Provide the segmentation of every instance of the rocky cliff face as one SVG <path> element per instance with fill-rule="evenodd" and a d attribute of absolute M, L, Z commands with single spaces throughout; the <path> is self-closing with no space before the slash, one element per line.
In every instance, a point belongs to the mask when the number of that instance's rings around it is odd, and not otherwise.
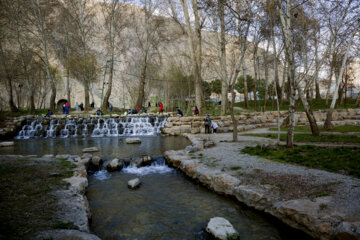
<path fill-rule="evenodd" d="M 114 73 L 112 94 L 109 101 L 115 106 L 128 108 L 133 104 L 131 94 L 135 95 L 139 82 L 141 59 L 142 54 L 140 49 L 141 47 L 137 39 L 139 32 L 144 25 L 144 13 L 140 7 L 128 4 L 121 6 L 121 16 L 126 25 L 121 31 L 117 32 L 115 59 L 121 60 L 114 65 Z M 163 20 L 162 25 L 160 29 L 162 38 L 159 42 L 157 52 L 153 57 L 151 62 L 159 65 L 161 68 L 156 70 L 163 73 L 172 65 L 181 66 L 185 74 L 191 75 L 191 65 L 189 61 L 188 43 L 187 38 L 180 26 L 169 18 L 157 16 Z M 217 60 L 216 37 L 214 33 L 210 31 L 203 31 L 202 35 L 203 41 L 203 79 L 207 81 L 211 81 L 219 78 L 217 68 Z M 100 67 L 104 66 L 108 58 L 106 42 L 106 30 L 104 26 L 104 17 L 100 6 L 96 5 L 94 9 L 95 17 L 95 35 L 90 42 L 90 48 L 96 55 L 97 60 Z M 84 102 L 84 93 L 82 84 L 75 79 L 71 79 L 71 102 L 73 106 L 77 103 Z M 102 89 L 102 84 L 104 71 L 102 69 L 98 77 L 97 81 L 91 84 L 91 100 L 94 99 L 96 106 L 99 106 Z M 163 83 L 159 80 L 170 80 L 168 79 L 158 79 L 158 81 L 152 81 L 146 86 L 147 98 L 151 95 L 161 97 L 163 94 Z M 57 84 L 58 89 L 57 100 L 66 99 L 66 80 L 65 78 Z M 253 68 L 251 46 L 249 46 L 249 50 L 246 56 L 247 73 L 253 75 Z M 269 75 L 271 82 L 274 74 L 272 64 L 270 64 Z M 55 57 L 52 62 L 55 62 L 60 69 L 64 68 Z M 230 50 L 237 47 L 236 45 L 231 43 L 226 47 Z M 234 40 L 232 36 L 228 36 L 228 41 L 233 42 Z M 263 49 L 259 49 L 259 56 L 263 56 Z M 260 77 L 264 78 L 264 72 L 262 68 Z M 280 75 L 282 74 L 281 67 L 279 67 Z M 229 62 L 232 57 L 228 54 Z M 153 72 L 150 77 L 153 78 L 154 74 Z M 106 82 L 104 92 L 107 87 Z"/>

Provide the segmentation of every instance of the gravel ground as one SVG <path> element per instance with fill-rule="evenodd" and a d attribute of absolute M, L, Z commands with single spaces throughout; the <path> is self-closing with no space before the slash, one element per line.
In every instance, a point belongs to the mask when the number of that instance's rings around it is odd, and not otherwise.
<path fill-rule="evenodd" d="M 267 190 L 267 194 L 270 194 L 272 198 L 277 199 L 281 201 L 293 199 L 312 199 L 323 196 L 331 196 L 331 201 L 328 207 L 332 209 L 331 214 L 339 214 L 343 217 L 350 216 L 360 222 L 360 179 L 344 175 L 332 173 L 326 171 L 307 168 L 300 166 L 267 160 L 259 157 L 241 153 L 240 150 L 247 146 L 255 146 L 258 144 L 265 144 L 270 143 L 274 140 L 239 135 L 239 142 L 231 142 L 232 137 L 232 133 L 227 133 L 223 134 L 213 134 L 209 135 L 201 134 L 191 136 L 190 140 L 207 141 L 213 141 L 216 147 L 207 148 L 203 150 L 191 153 L 192 159 L 200 159 L 201 163 L 212 169 L 217 169 L 229 174 L 239 179 L 242 184 L 255 185 Z"/>

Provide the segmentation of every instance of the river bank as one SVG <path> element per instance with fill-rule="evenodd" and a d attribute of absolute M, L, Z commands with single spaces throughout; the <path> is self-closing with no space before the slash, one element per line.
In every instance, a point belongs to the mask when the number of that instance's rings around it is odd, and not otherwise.
<path fill-rule="evenodd" d="M 0 169 L 1 171 L 0 182 L 2 190 L 0 203 L 1 219 L 1 228 L 0 239 L 83 239 L 98 240 L 98 237 L 90 233 L 89 220 L 91 219 L 91 215 L 88 202 L 85 194 L 88 183 L 87 176 L 87 169 L 92 156 L 91 154 L 84 154 L 82 157 L 74 155 L 55 155 L 50 154 L 40 157 L 33 155 L 0 155 Z"/>
<path fill-rule="evenodd" d="M 352 177 L 304 167 L 270 161 L 254 156 L 247 155 L 240 152 L 245 146 L 254 146 L 258 144 L 271 144 L 273 140 L 244 136 L 239 136 L 239 142 L 231 142 L 231 133 L 209 135 L 199 134 L 185 134 L 194 145 L 184 150 L 165 152 L 165 156 L 169 164 L 183 171 L 190 177 L 197 180 L 216 192 L 234 197 L 239 201 L 258 210 L 266 212 L 276 217 L 285 223 L 297 229 L 301 230 L 318 239 L 360 239 L 360 180 Z"/>

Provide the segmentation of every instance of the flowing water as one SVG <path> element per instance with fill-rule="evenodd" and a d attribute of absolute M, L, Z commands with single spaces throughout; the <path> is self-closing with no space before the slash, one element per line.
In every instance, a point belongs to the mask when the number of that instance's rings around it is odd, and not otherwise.
<path fill-rule="evenodd" d="M 103 239 L 210 239 L 204 230 L 209 219 L 216 216 L 224 217 L 228 219 L 240 233 L 240 239 L 294 239 L 305 240 L 310 238 L 304 234 L 286 226 L 275 219 L 248 208 L 236 201 L 214 193 L 187 178 L 184 174 L 167 166 L 162 157 L 157 157 L 155 162 L 150 166 L 140 168 L 132 167 L 125 168 L 121 171 L 109 173 L 105 170 L 98 171 L 89 176 L 89 185 L 87 194 L 92 214 L 92 231 Z M 120 118 L 112 119 L 96 118 L 71 120 L 67 119 L 55 120 L 33 120 L 26 123 L 16 138 L 14 147 L 0 148 L 0 154 L 19 154 L 26 155 L 63 154 L 82 155 L 82 148 L 97 147 L 101 150 L 93 154 L 100 156 L 104 159 L 121 158 L 144 155 L 161 156 L 164 151 L 182 149 L 189 145 L 189 141 L 183 137 L 159 137 L 160 128 L 167 122 L 165 118 L 160 119 L 156 117 L 136 117 L 134 118 Z M 139 189 L 130 191 L 127 187 L 127 181 L 138 176 L 142 183 Z M 126 144 L 125 136 L 141 136 L 142 144 Z"/>
<path fill-rule="evenodd" d="M 271 217 L 266 216 L 244 206 L 233 200 L 214 193 L 189 179 L 180 172 L 165 165 L 163 158 L 159 157 L 156 162 L 149 166 L 140 168 L 132 167 L 125 168 L 120 172 L 109 173 L 104 170 L 100 171 L 89 177 L 89 185 L 87 193 L 92 213 L 92 231 L 103 239 L 172 239 L 211 239 L 204 230 L 210 218 L 217 216 L 227 218 L 239 232 L 241 240 L 282 239 L 300 240 L 312 239 L 304 234 L 288 227 Z M 127 188 L 127 181 L 136 177 L 140 177 L 141 185 L 139 189 L 131 190 Z"/>
<path fill-rule="evenodd" d="M 53 119 L 51 120 L 42 118 L 29 120 L 24 124 L 15 139 L 49 138 L 89 137 L 108 137 L 131 136 L 151 136 L 159 134 L 161 128 L 166 124 L 166 117 L 151 116 L 142 117 L 139 116 L 135 117 L 106 118 L 102 117 L 83 118 L 71 119 Z"/>

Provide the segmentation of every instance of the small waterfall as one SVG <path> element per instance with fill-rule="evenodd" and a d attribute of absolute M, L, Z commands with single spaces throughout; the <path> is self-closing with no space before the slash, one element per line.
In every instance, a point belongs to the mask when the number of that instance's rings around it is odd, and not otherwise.
<path fill-rule="evenodd" d="M 26 124 L 25 124 L 19 132 L 18 136 L 15 138 L 20 139 L 27 139 L 41 136 L 43 130 L 42 121 L 40 120 L 35 120 L 31 122 Z"/>
<path fill-rule="evenodd" d="M 125 167 L 121 170 L 125 173 L 138 175 L 142 176 L 144 175 L 156 173 L 158 174 L 162 174 L 171 172 L 175 172 L 175 169 L 171 168 L 166 165 L 164 157 L 157 157 L 154 162 L 152 162 L 150 166 L 139 167 L 139 168 L 134 165 L 130 165 L 126 167 Z"/>
<path fill-rule="evenodd" d="M 44 119 L 28 120 L 26 124 L 24 125 L 15 138 L 18 139 L 26 139 L 43 137 L 48 138 L 58 138 L 81 137 L 91 136 L 92 137 L 108 137 L 131 136 L 152 136 L 160 133 L 166 122 L 166 117 L 156 117 L 135 117 L 113 118 L 105 118 L 101 117 L 91 118 L 67 119 L 51 119 L 53 120 Z"/>

